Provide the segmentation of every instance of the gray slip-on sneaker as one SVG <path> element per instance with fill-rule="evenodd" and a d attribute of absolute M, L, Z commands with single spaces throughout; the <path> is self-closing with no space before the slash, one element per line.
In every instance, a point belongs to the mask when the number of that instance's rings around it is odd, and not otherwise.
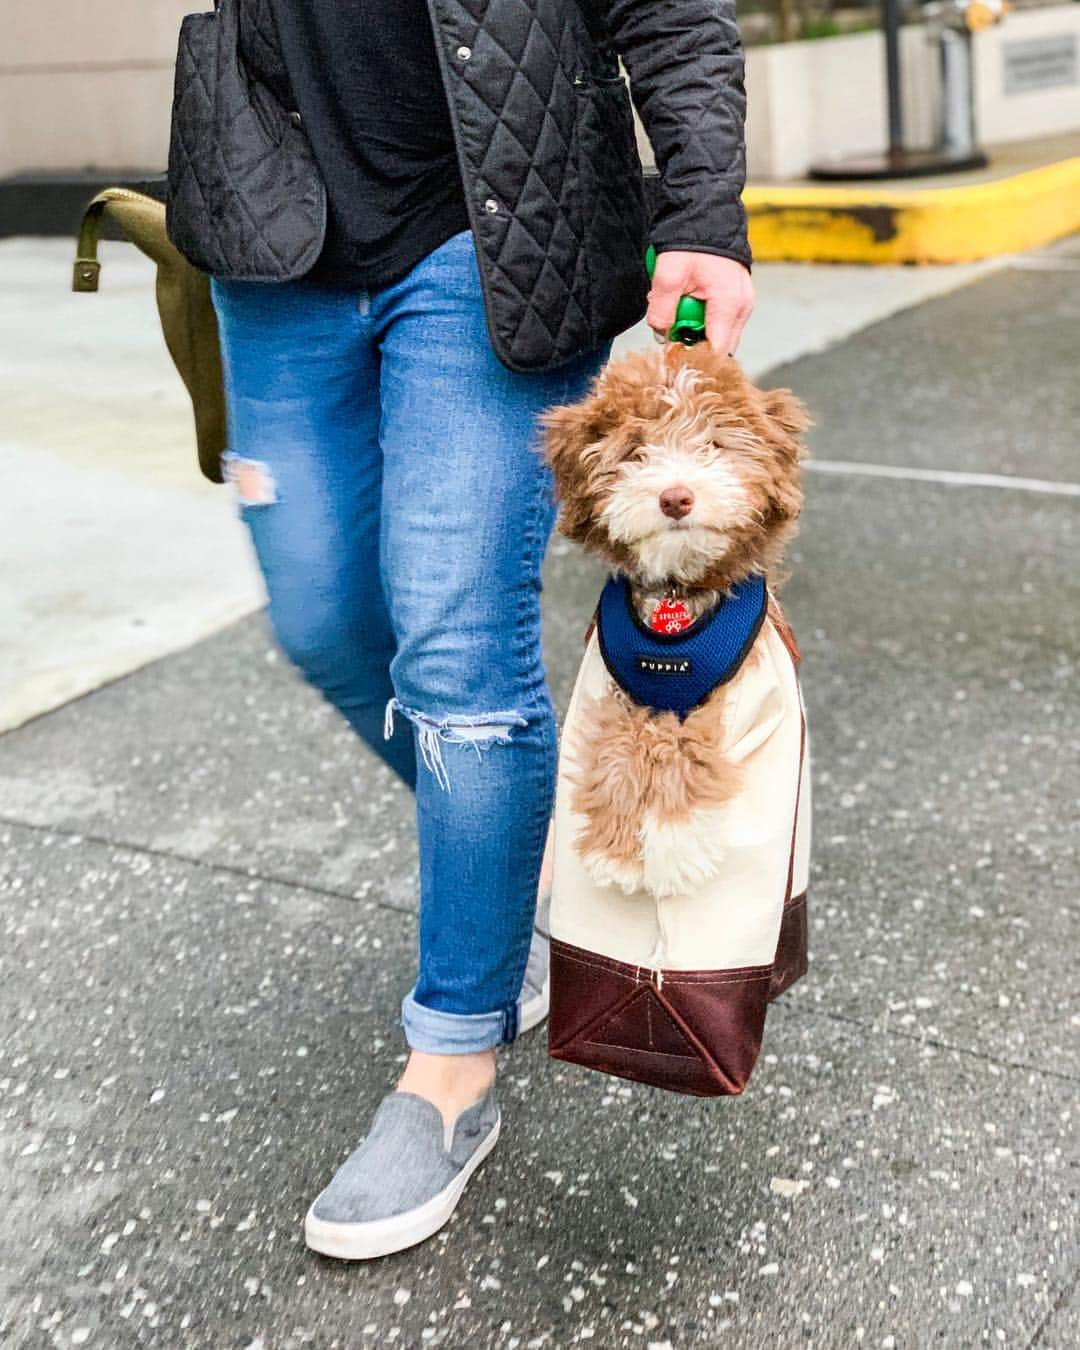
<path fill-rule="evenodd" d="M 519 1034 L 526 1032 L 543 1022 L 548 1015 L 550 1000 L 549 970 L 550 962 L 550 948 L 549 925 L 551 895 L 549 891 L 538 900 L 537 911 L 523 984 L 518 1004 L 518 1024 Z"/>
<path fill-rule="evenodd" d="M 462 1112 L 451 1125 L 446 1125 L 438 1108 L 424 1097 L 408 1092 L 391 1092 L 380 1103 L 367 1136 L 344 1163 L 311 1206 L 304 1221 L 306 1246 L 322 1254 L 348 1260 L 372 1259 L 402 1250 L 429 1238 L 447 1222 L 471 1176 L 496 1143 L 500 1127 L 500 1115 L 493 1087 L 480 1101 Z"/>

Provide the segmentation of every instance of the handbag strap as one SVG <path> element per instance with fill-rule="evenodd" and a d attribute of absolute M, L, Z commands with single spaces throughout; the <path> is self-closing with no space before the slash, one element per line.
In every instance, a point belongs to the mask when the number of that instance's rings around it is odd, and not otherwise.
<path fill-rule="evenodd" d="M 786 907 L 792 899 L 796 848 L 799 822 L 801 793 L 806 745 L 806 717 L 802 707 L 800 695 L 800 745 L 797 787 L 794 809 L 790 852 L 784 903 Z"/>
<path fill-rule="evenodd" d="M 94 292 L 98 290 L 101 265 L 97 255 L 100 232 L 105 211 L 112 202 L 119 200 L 156 201 L 145 194 L 120 186 L 112 186 L 99 191 L 86 206 L 79 228 L 76 255 L 73 270 L 73 281 L 72 290 L 76 292 Z"/>

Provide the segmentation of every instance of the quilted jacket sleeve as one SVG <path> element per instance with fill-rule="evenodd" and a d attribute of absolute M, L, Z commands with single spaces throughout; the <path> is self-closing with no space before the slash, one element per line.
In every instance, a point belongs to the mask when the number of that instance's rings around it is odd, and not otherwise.
<path fill-rule="evenodd" d="M 658 251 L 682 248 L 732 257 L 749 266 L 751 259 L 741 194 L 745 178 L 745 119 L 744 60 L 735 17 L 735 0 L 608 0 L 607 29 L 629 75 L 632 97 L 653 148 L 660 176 L 659 193 L 650 228 L 650 239 Z"/>

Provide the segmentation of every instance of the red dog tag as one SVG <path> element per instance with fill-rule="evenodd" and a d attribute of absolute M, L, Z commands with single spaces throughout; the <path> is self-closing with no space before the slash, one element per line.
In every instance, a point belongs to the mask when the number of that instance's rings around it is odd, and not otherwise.
<path fill-rule="evenodd" d="M 655 631 L 668 634 L 680 632 L 693 623 L 693 618 L 684 602 L 678 599 L 664 598 L 657 605 L 650 618 L 650 627 Z"/>

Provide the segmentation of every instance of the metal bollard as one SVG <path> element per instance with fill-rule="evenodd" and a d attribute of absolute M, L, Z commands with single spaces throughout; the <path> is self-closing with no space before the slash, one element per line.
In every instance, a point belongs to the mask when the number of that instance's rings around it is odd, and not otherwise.
<path fill-rule="evenodd" d="M 940 147 L 949 157 L 966 158 L 976 153 L 972 44 L 970 32 L 966 29 L 943 27 L 938 37 L 941 86 L 941 106 L 939 136 Z"/>

